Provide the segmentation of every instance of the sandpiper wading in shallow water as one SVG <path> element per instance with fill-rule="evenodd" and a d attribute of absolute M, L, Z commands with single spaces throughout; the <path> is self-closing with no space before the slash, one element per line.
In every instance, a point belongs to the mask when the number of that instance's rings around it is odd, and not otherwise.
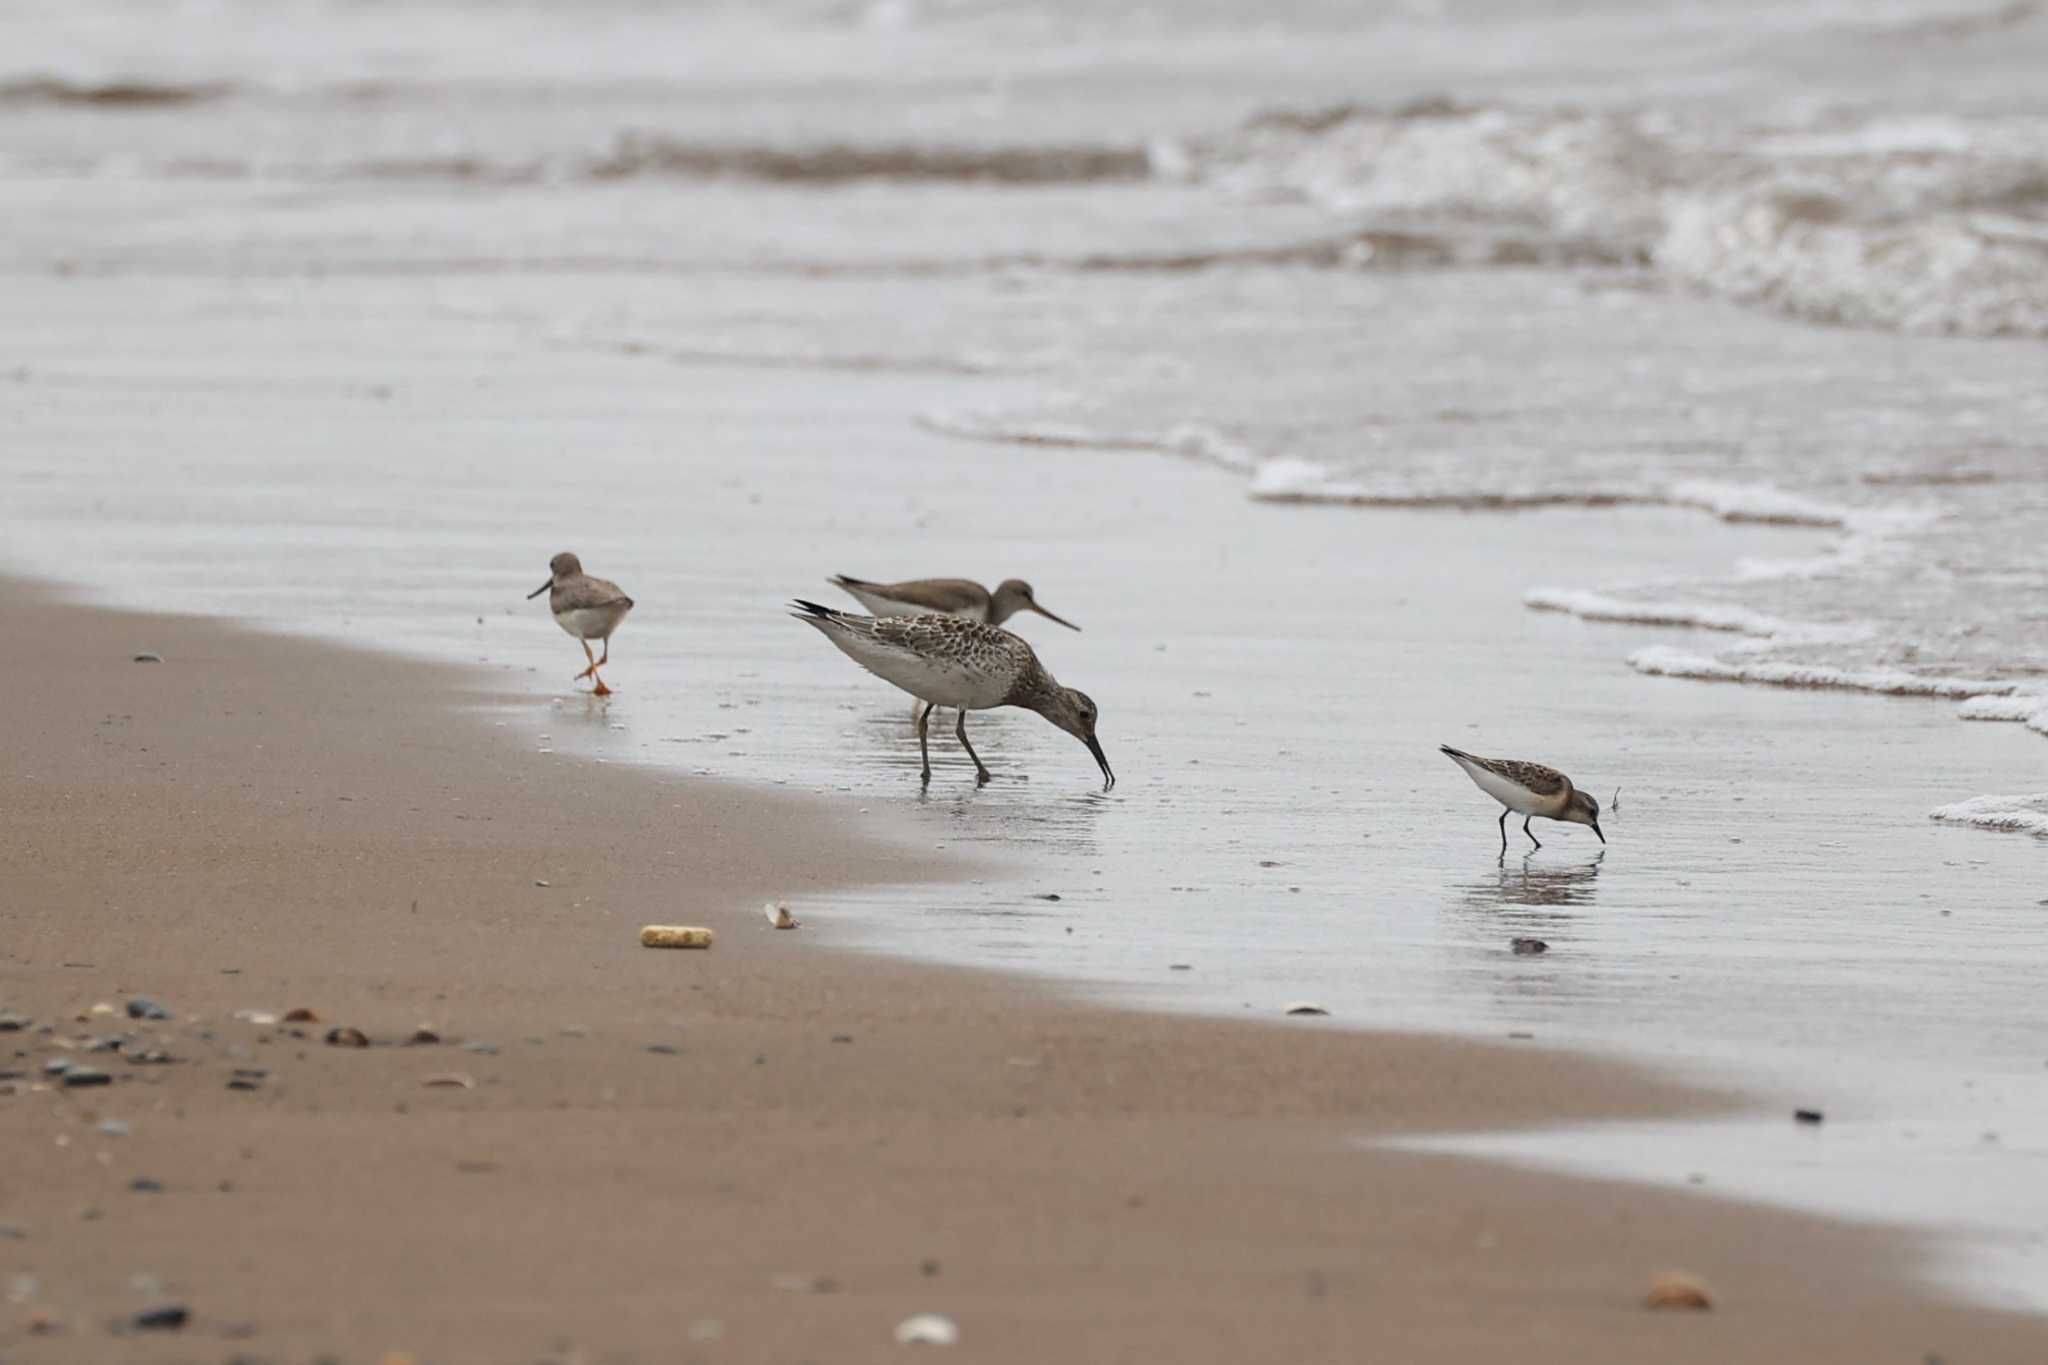
<path fill-rule="evenodd" d="M 564 552 L 552 557 L 550 580 L 528 595 L 528 600 L 548 591 L 550 609 L 558 626 L 582 643 L 589 666 L 573 680 L 590 677 L 594 684 L 594 695 L 609 695 L 611 691 L 597 671 L 609 660 L 609 637 L 635 604 L 615 583 L 585 574 L 576 554 Z M 593 656 L 590 640 L 604 641 L 604 657 Z"/>
<path fill-rule="evenodd" d="M 1096 759 L 1105 778 L 1104 790 L 1114 786 L 1115 776 L 1096 738 L 1097 707 L 1083 692 L 1058 685 L 1024 640 L 1002 629 L 949 616 L 931 614 L 877 618 L 846 613 L 799 599 L 791 615 L 817 628 L 843 652 L 871 672 L 926 703 L 918 721 L 923 783 L 930 784 L 928 725 L 931 712 L 941 705 L 960 708 L 956 735 L 976 767 L 978 786 L 991 777 L 966 737 L 965 712 L 1011 705 L 1033 710 L 1082 742 Z"/>
<path fill-rule="evenodd" d="M 992 594 L 978 582 L 962 579 L 931 579 L 882 584 L 837 574 L 830 581 L 853 597 L 877 617 L 943 615 L 998 626 L 1020 611 L 1032 611 L 1076 631 L 1081 628 L 1037 604 L 1031 584 L 1017 578 L 1003 581 Z"/>
<path fill-rule="evenodd" d="M 1480 758 L 1444 745 L 1439 750 L 1459 765 L 1477 786 L 1505 806 L 1500 821 L 1503 855 L 1506 851 L 1505 821 L 1509 813 L 1524 813 L 1524 830 L 1537 849 L 1543 847 L 1529 827 L 1529 819 L 1535 816 L 1589 825 L 1604 845 L 1605 840 L 1599 824 L 1599 803 L 1591 796 L 1574 788 L 1570 779 L 1556 769 L 1526 761 Z"/>

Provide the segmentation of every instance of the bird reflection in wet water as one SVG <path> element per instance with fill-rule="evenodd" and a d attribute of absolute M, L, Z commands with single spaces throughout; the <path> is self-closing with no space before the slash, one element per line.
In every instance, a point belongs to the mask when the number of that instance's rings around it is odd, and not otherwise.
<path fill-rule="evenodd" d="M 1467 883 L 1463 888 L 1465 901 L 1474 907 L 1495 909 L 1564 907 L 1591 903 L 1595 896 L 1596 882 L 1605 854 L 1604 849 L 1586 862 L 1569 865 L 1539 863 L 1525 857 L 1518 865 L 1511 863 L 1501 866 L 1495 875 Z"/>

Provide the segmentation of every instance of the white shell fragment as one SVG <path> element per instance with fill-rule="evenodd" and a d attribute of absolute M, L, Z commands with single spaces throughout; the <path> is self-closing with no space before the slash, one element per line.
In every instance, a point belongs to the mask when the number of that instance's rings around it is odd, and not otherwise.
<path fill-rule="evenodd" d="M 706 949 L 712 946 L 714 935 L 710 928 L 687 926 L 647 925 L 642 928 L 638 937 L 642 947 L 657 948 Z"/>
<path fill-rule="evenodd" d="M 1283 1007 L 1283 1013 L 1292 1016 L 1323 1016 L 1329 1013 L 1326 1008 L 1316 1003 L 1304 1001 L 1290 1002 Z"/>
<path fill-rule="evenodd" d="M 764 905 L 764 913 L 772 927 L 779 930 L 797 929 L 801 922 L 796 919 L 785 902 L 773 901 Z"/>
<path fill-rule="evenodd" d="M 894 1334 L 896 1342 L 903 1345 L 916 1344 L 951 1345 L 957 1343 L 959 1335 L 958 1328 L 952 1320 L 938 1314 L 918 1314 L 899 1323 Z"/>

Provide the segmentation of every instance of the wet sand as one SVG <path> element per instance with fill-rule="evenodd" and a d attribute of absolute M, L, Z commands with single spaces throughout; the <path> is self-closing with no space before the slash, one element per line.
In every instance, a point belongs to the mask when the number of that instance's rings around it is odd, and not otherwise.
<path fill-rule="evenodd" d="M 894 1353 L 890 1328 L 915 1311 L 950 1315 L 972 1360 L 1345 1358 L 1362 1349 L 1401 1360 L 2020 1361 L 2048 1356 L 2048 1323 L 1940 1301 L 1915 1278 L 1918 1245 L 1901 1233 L 1693 1197 L 1512 1171 L 1462 1159 L 1356 1148 L 1357 1136 L 1724 1111 L 1733 1104 L 1624 1066 L 1534 1047 L 1337 1031 L 1318 1020 L 1254 1023 L 1118 1013 L 1018 980 L 837 952 L 829 915 L 792 934 L 769 930 L 760 903 L 965 872 L 833 802 L 521 752 L 479 717 L 510 701 L 469 672 L 250 634 L 216 623 L 76 607 L 18 585 L 0 597 L 9 650 L 0 869 L 8 887 L 0 1004 L 56 1028 L 8 1035 L 2 1069 L 30 1072 L 0 1099 L 8 1287 L 0 1353 L 31 1360 L 376 1358 L 395 1350 L 421 1361 L 867 1359 Z M 1649 1314 L 1638 1305 L 1648 1274 L 1669 1266 L 1705 1275 L 1720 1299 L 1710 1314 Z M 646 921 L 705 923 L 721 936 L 709 954 L 647 952 L 633 936 Z M 134 1031 L 161 1041 L 168 1065 L 61 1051 L 55 1041 Z M 172 1299 L 194 1314 L 182 1331 L 111 1340 L 108 1320 Z M 43 1089 L 42 1061 L 61 1054 L 114 1074 L 105 1089 Z M 175 1011 L 160 1025 L 76 1016 L 139 993 Z M 302 1037 L 228 1016 L 304 1005 L 322 1016 Z M 362 1028 L 377 1047 L 324 1047 L 330 1025 Z M 423 1077 L 454 1070 L 476 1088 L 422 1088 Z M 236 1067 L 266 1072 L 252 1092 L 225 1088 Z M 394 1046 L 425 1020 L 444 1043 Z"/>

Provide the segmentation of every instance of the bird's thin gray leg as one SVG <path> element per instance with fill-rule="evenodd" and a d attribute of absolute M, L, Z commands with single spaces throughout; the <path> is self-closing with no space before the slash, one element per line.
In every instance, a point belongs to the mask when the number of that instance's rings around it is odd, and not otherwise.
<path fill-rule="evenodd" d="M 984 766 L 968 740 L 965 728 L 966 709 L 962 708 L 958 710 L 958 720 L 956 726 L 956 736 L 975 764 L 978 774 L 977 785 L 985 785 L 992 779 L 989 770 Z"/>
<path fill-rule="evenodd" d="M 1499 825 L 1501 837 L 1501 853 L 1503 857 L 1507 849 L 1507 839 L 1505 833 L 1505 819 L 1510 812 L 1504 808 L 1499 820 Z"/>
<path fill-rule="evenodd" d="M 1525 832 L 1538 850 L 1542 847 L 1540 841 L 1533 835 L 1533 831 L 1530 828 L 1530 817 L 1525 816 L 1524 828 Z"/>
<path fill-rule="evenodd" d="M 922 759 L 922 784 L 928 786 L 931 779 L 931 770 L 929 762 L 928 739 L 928 722 L 931 715 L 937 708 L 936 703 L 927 705 L 918 718 L 917 727 Z"/>

